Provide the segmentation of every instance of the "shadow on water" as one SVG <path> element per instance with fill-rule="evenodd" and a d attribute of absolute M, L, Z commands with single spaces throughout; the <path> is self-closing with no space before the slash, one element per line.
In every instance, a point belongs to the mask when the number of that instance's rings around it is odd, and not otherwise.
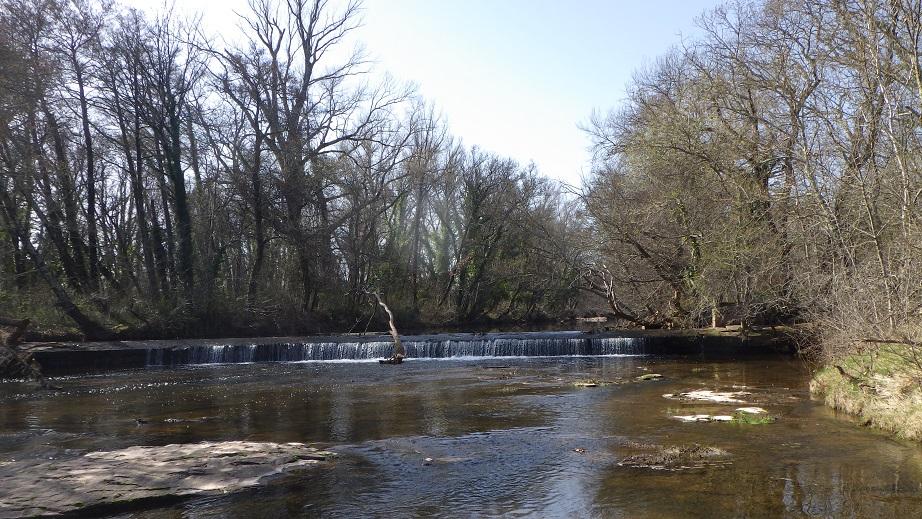
<path fill-rule="evenodd" d="M 564 357 L 558 358 L 409 361 L 399 368 L 368 363 L 292 363 L 189 367 L 59 379 L 65 391 L 32 393 L 15 384 L 0 384 L 0 460 L 73 456 L 86 451 L 135 445 L 234 439 L 317 442 L 341 453 L 330 467 L 285 476 L 260 489 L 234 495 L 191 500 L 181 504 L 121 516 L 144 518 L 435 516 L 638 517 L 915 517 L 922 511 L 922 449 L 861 428 L 808 399 L 806 370 L 795 360 L 757 360 L 714 362 L 646 357 Z M 666 399 L 663 395 L 692 389 L 747 391 L 746 403 L 763 407 L 780 418 L 773 424 L 683 423 L 671 417 L 676 414 L 712 414 L 732 412 L 734 406 Z M 727 462 L 683 470 L 659 470 L 618 465 L 624 458 L 645 450 L 696 443 L 725 450 Z M 663 380 L 639 382 L 637 375 L 661 373 Z M 601 385 L 582 389 L 574 383 L 590 379 Z"/>

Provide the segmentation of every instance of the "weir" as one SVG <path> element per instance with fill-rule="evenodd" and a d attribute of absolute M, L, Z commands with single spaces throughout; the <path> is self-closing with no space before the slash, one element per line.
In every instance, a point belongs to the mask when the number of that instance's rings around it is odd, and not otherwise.
<path fill-rule="evenodd" d="M 354 335 L 291 337 L 93 342 L 83 343 L 34 343 L 25 348 L 40 364 L 44 372 L 51 375 L 204 364 L 317 361 L 370 361 L 393 355 L 393 343 L 388 335 Z M 542 332 L 457 333 L 401 336 L 409 359 L 487 358 L 492 357 L 552 357 L 618 355 L 689 355 L 714 358 L 733 358 L 793 352 L 792 343 L 782 340 L 744 341 L 736 337 L 705 335 L 688 330 L 670 331 L 625 331 L 594 333 L 574 331 Z"/>
<path fill-rule="evenodd" d="M 393 343 L 388 340 L 350 341 L 320 342 L 307 341 L 237 344 L 200 345 L 170 348 L 151 348 L 146 350 L 146 367 L 184 365 L 264 362 L 328 361 L 337 360 L 369 360 L 390 357 L 393 352 Z M 532 357 L 626 355 L 644 354 L 645 338 L 639 337 L 478 337 L 456 338 L 440 340 L 435 338 L 412 339 L 403 341 L 409 359 L 436 359 L 474 357 Z"/>

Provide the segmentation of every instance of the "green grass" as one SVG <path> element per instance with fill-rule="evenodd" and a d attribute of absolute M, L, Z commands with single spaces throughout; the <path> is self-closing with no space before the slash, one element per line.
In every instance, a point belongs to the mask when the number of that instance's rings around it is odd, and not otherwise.
<path fill-rule="evenodd" d="M 812 393 L 823 398 L 827 405 L 855 416 L 865 425 L 877 427 L 906 439 L 922 441 L 922 387 L 919 370 L 906 348 L 886 347 L 867 354 L 855 355 L 832 362 L 814 375 L 810 387 Z M 847 375 L 840 373 L 836 366 L 841 367 Z"/>

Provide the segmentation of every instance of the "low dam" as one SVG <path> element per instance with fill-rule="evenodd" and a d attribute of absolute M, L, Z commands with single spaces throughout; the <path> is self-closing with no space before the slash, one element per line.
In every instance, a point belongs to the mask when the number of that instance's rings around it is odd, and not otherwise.
<path fill-rule="evenodd" d="M 230 364 L 264 362 L 367 361 L 388 357 L 393 353 L 393 345 L 388 335 L 341 335 L 335 336 L 284 337 L 162 341 L 118 341 L 82 343 L 38 343 L 24 346 L 50 375 L 98 371 L 208 364 Z M 731 336 L 716 336 L 687 332 L 649 332 L 627 331 L 604 333 L 591 333 L 575 331 L 554 332 L 468 333 L 409 335 L 401 337 L 409 359 L 431 359 L 509 357 L 552 357 L 630 355 L 673 355 L 715 357 L 738 357 L 792 351 L 788 343 L 757 344 Z"/>

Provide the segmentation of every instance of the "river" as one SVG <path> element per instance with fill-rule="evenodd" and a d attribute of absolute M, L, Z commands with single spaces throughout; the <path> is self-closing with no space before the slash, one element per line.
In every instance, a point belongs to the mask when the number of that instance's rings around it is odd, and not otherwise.
<path fill-rule="evenodd" d="M 22 383 L 0 383 L 0 462 L 33 458 L 69 458 L 92 450 L 213 440 L 239 440 L 316 443 L 340 454 L 334 463 L 321 469 L 283 475 L 257 490 L 122 513 L 124 518 L 315 517 L 650 517 L 918 517 L 922 512 L 922 447 L 864 428 L 810 398 L 807 388 L 810 373 L 801 361 L 787 358 L 715 361 L 649 356 L 560 357 L 409 360 L 400 366 L 382 366 L 373 362 L 300 362 L 186 366 L 56 378 L 61 391 L 36 391 Z M 670 448 L 697 445 L 718 448 L 721 456 L 663 467 L 636 466 L 632 461 Z M 729 413 L 743 405 L 763 407 L 777 421 L 759 425 L 735 423 L 685 423 L 673 416 Z M 679 400 L 662 396 L 700 389 L 737 392 L 745 403 L 715 403 Z M 660 380 L 639 381 L 638 376 L 656 373 Z M 587 381 L 598 383 L 598 387 L 580 387 Z"/>

